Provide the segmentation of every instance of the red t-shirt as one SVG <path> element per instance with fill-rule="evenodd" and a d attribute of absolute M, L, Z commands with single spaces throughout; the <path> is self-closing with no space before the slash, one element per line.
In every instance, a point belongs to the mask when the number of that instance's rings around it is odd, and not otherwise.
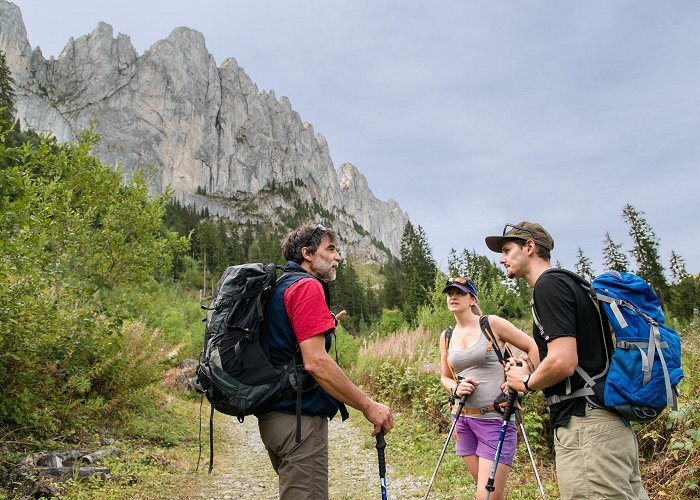
<path fill-rule="evenodd" d="M 284 293 L 285 308 L 298 342 L 299 343 L 315 335 L 322 334 L 335 328 L 335 321 L 326 304 L 322 285 L 316 279 L 308 278 L 303 278 L 292 284 Z"/>

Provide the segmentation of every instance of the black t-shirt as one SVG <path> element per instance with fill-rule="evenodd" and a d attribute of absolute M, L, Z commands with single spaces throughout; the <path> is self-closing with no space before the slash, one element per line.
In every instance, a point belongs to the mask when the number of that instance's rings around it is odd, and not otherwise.
<path fill-rule="evenodd" d="M 606 370 L 607 357 L 605 351 L 606 347 L 611 345 L 609 337 L 604 343 L 598 312 L 587 291 L 571 277 L 552 269 L 545 272 L 538 278 L 533 289 L 533 306 L 541 323 L 538 327 L 536 320 L 533 329 L 541 360 L 545 358 L 548 352 L 547 343 L 552 339 L 569 336 L 576 338 L 578 365 L 592 377 L 602 373 Z M 571 415 L 585 416 L 586 397 L 578 397 L 550 405 L 550 417 L 554 427 L 563 426 L 567 424 Z M 559 383 L 544 389 L 544 396 L 564 395 L 566 391 L 565 379 Z M 582 388 L 586 382 L 575 372 L 570 378 L 572 391 Z"/>

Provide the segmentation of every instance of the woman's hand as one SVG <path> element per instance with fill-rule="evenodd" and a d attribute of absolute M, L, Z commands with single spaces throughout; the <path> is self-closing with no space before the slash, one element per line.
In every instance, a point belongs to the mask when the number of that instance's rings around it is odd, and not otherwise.
<path fill-rule="evenodd" d="M 473 393 L 475 389 L 480 383 L 471 379 L 465 379 L 460 380 L 458 384 L 453 391 L 453 394 L 457 397 L 461 397 L 465 395 L 469 395 Z"/>
<path fill-rule="evenodd" d="M 527 354 L 522 354 L 519 358 L 519 360 L 522 364 L 523 366 L 527 366 L 529 369 L 530 373 L 531 373 L 535 370 L 536 366 Z"/>

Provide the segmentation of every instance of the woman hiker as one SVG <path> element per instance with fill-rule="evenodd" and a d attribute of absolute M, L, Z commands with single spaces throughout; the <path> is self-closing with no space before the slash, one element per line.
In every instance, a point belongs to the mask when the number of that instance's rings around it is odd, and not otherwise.
<path fill-rule="evenodd" d="M 539 365 L 539 354 L 534 340 L 507 320 L 494 315 L 485 316 L 498 345 L 494 346 L 481 329 L 482 314 L 477 304 L 477 287 L 473 281 L 464 277 L 448 278 L 448 282 L 442 292 L 447 294 L 447 307 L 454 315 L 456 323 L 450 334 L 448 329 L 440 335 L 440 370 L 442 386 L 457 399 L 468 394 L 464 408 L 459 416 L 453 413 L 452 418 L 459 418 L 455 428 L 456 454 L 462 457 L 476 484 L 476 499 L 483 499 L 486 492 L 485 487 L 490 474 L 502 424 L 502 415 L 494 406 L 494 401 L 502 395 L 501 386 L 504 381 L 504 370 L 494 349 L 503 351 L 506 342 L 523 351 L 523 361 L 535 366 Z M 503 500 L 505 483 L 515 454 L 517 433 L 514 423 L 509 422 L 494 480 L 495 489 L 491 494 L 491 500 Z"/>

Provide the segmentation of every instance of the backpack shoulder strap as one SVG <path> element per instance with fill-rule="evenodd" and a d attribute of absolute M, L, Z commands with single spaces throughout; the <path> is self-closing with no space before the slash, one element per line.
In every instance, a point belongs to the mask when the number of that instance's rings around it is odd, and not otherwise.
<path fill-rule="evenodd" d="M 494 349 L 501 364 L 505 364 L 505 362 L 508 358 L 512 357 L 512 353 L 507 345 L 505 348 L 505 356 L 501 351 L 497 338 L 493 331 L 489 322 L 488 315 L 482 315 L 479 320 L 479 323 L 481 331 L 491 345 L 493 349 Z"/>
<path fill-rule="evenodd" d="M 596 305 L 597 305 L 596 293 L 591 283 L 579 275 L 572 271 L 566 269 L 560 268 L 551 268 L 545 272 L 549 273 L 558 274 L 566 276 L 583 288 L 588 294 Z"/>
<path fill-rule="evenodd" d="M 453 332 L 454 328 L 453 326 L 448 326 L 444 331 L 445 345 L 446 351 L 449 351 L 449 346 Z M 447 364 L 452 374 L 454 380 L 458 382 L 458 378 L 452 366 L 447 359 Z"/>
<path fill-rule="evenodd" d="M 451 338 L 454 328 L 453 326 L 448 326 L 444 331 L 446 347 L 448 350 L 451 339 Z"/>
<path fill-rule="evenodd" d="M 282 273 L 275 283 L 278 284 L 285 280 L 289 278 L 298 276 L 301 277 L 308 276 L 309 278 L 313 278 L 310 274 L 304 271 L 300 271 L 280 266 L 277 266 L 277 269 L 281 270 Z"/>

